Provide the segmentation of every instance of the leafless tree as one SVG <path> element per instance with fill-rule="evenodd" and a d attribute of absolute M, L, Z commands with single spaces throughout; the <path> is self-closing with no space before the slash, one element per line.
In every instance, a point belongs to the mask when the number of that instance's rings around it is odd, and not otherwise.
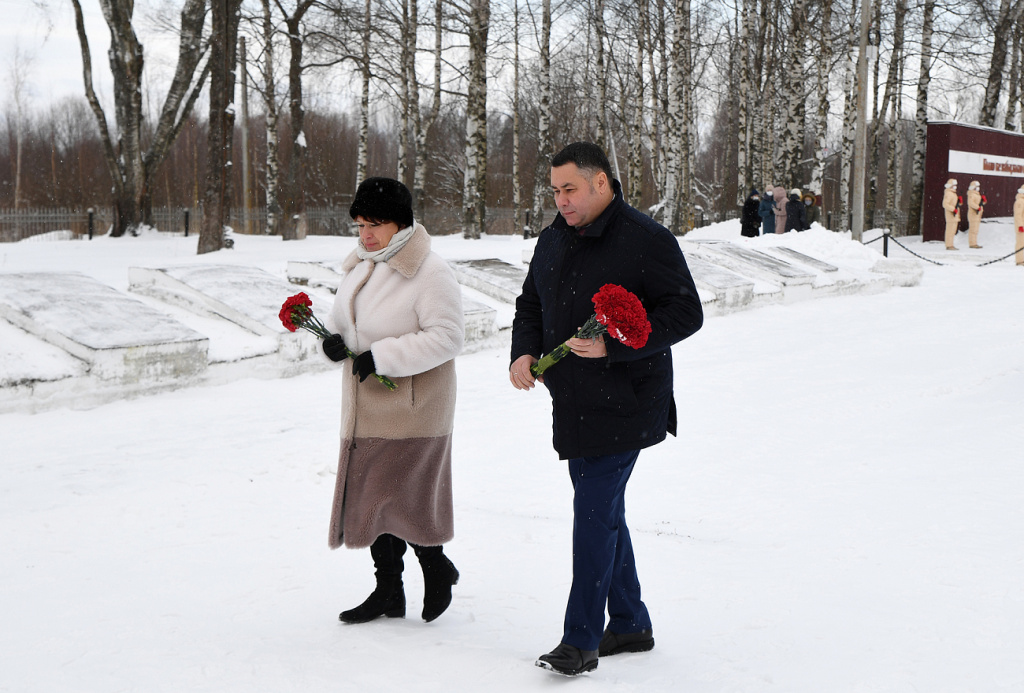
<path fill-rule="evenodd" d="M 98 0 L 111 35 L 111 44 L 108 52 L 114 87 L 116 138 L 111 135 L 106 115 L 94 90 L 91 53 L 80 0 L 72 0 L 82 57 L 85 92 L 98 126 L 108 169 L 113 186 L 113 198 L 116 219 L 112 231 L 113 237 L 135 232 L 141 224 L 151 224 L 150 182 L 188 117 L 208 73 L 209 65 L 198 69 L 208 48 L 203 36 L 206 11 L 206 0 L 185 0 L 180 15 L 178 61 L 148 148 L 143 142 L 143 80 L 144 50 L 133 25 L 134 0 Z"/>

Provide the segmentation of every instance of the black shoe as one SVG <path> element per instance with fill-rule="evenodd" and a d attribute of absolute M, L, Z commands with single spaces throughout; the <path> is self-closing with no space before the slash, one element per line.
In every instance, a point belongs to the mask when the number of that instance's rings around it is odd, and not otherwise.
<path fill-rule="evenodd" d="M 596 669 L 598 665 L 598 651 L 585 651 L 571 645 L 560 643 L 552 652 L 540 656 L 536 662 L 536 666 L 547 669 L 559 674 L 567 676 L 576 676 Z"/>
<path fill-rule="evenodd" d="M 396 585 L 395 581 L 378 581 L 378 586 L 363 603 L 352 609 L 342 612 L 338 618 L 343 622 L 352 624 L 368 622 L 382 616 L 390 618 L 404 618 L 406 609 L 404 589 L 400 578 Z"/>
<path fill-rule="evenodd" d="M 425 547 L 413 545 L 414 550 L 420 562 L 424 577 L 424 603 L 423 610 L 421 615 L 425 622 L 430 622 L 436 619 L 447 610 L 452 600 L 452 587 L 458 583 L 460 574 L 453 564 L 444 554 L 440 546 Z"/>
<path fill-rule="evenodd" d="M 645 652 L 654 648 L 653 629 L 646 629 L 637 633 L 625 634 L 617 634 L 606 628 L 599 645 L 599 656 L 604 657 L 627 652 Z"/>

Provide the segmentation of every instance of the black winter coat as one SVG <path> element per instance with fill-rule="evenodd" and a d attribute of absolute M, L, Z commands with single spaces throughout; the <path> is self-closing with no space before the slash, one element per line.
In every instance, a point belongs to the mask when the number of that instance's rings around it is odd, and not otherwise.
<path fill-rule="evenodd" d="M 786 204 L 787 219 L 785 225 L 785 231 L 803 231 L 809 228 L 807 221 L 805 206 L 803 202 L 795 195 L 790 195 L 789 200 Z"/>
<path fill-rule="evenodd" d="M 754 237 L 758 236 L 762 221 L 758 213 L 761 200 L 751 195 L 746 200 L 743 206 L 741 214 L 741 235 L 747 237 Z"/>
<path fill-rule="evenodd" d="M 545 372 L 544 383 L 553 398 L 553 446 L 562 459 L 613 454 L 649 447 L 665 439 L 667 431 L 676 434 L 671 345 L 695 333 L 702 326 L 703 314 L 700 299 L 676 238 L 665 228 L 624 202 L 618 181 L 613 181 L 614 202 L 591 224 L 580 231 L 568 226 L 560 214 L 540 235 L 522 292 L 517 301 L 512 337 L 511 362 L 525 354 L 539 357 L 573 336 L 595 310 L 591 298 L 607 283 L 617 284 L 636 294 L 646 308 L 653 331 L 643 349 L 630 348 L 605 335 L 608 358 L 586 359 L 571 354 Z"/>

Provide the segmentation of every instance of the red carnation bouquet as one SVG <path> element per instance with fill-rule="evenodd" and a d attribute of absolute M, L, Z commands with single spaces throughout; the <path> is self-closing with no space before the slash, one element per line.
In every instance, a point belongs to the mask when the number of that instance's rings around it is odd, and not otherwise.
<path fill-rule="evenodd" d="M 288 331 L 293 332 L 300 328 L 305 329 L 323 340 L 332 334 L 315 315 L 312 310 L 312 301 L 303 291 L 286 299 L 279 314 L 280 321 Z M 388 377 L 374 373 L 375 378 L 391 391 L 395 390 L 397 386 Z M 346 346 L 345 350 L 348 357 L 353 358 L 357 355 Z"/>
<path fill-rule="evenodd" d="M 645 309 L 637 296 L 618 285 L 606 283 L 592 298 L 596 310 L 574 336 L 576 338 L 594 338 L 606 333 L 623 344 L 638 350 L 646 344 L 652 329 Z M 531 372 L 535 377 L 539 376 L 570 353 L 572 349 L 564 342 L 531 366 Z"/>

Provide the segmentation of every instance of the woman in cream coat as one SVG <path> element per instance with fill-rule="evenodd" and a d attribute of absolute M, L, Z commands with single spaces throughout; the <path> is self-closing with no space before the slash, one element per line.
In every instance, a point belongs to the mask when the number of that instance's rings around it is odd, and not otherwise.
<path fill-rule="evenodd" d="M 451 268 L 431 249 L 430 235 L 412 219 L 411 194 L 403 183 L 389 178 L 370 178 L 361 183 L 349 211 L 360 230 L 359 246 L 343 262 L 344 275 L 326 325 L 336 333 L 323 342 L 324 353 L 340 363 L 352 352 L 351 373 L 347 368 L 342 387 L 342 437 L 328 546 L 370 547 L 376 573 L 376 588 L 362 604 L 339 615 L 342 622 L 361 623 L 381 616 L 404 617 L 403 554 L 411 543 L 424 574 L 424 619 L 431 622 L 447 609 L 459 574 L 440 546 L 453 538 L 451 448 L 456 390 L 454 359 L 463 347 L 464 330 L 461 291 Z M 392 392 L 371 374 L 389 377 L 397 386 Z"/>

